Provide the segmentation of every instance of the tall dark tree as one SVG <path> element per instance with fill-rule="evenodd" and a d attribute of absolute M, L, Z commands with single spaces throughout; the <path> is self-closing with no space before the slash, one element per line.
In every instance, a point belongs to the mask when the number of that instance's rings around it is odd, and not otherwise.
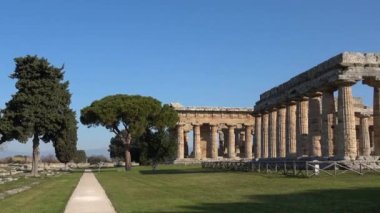
<path fill-rule="evenodd" d="M 108 151 L 110 152 L 110 158 L 115 160 L 118 161 L 125 160 L 124 157 L 125 152 L 124 147 L 123 139 L 117 136 L 111 138 L 109 147 Z"/>
<path fill-rule="evenodd" d="M 86 154 L 84 150 L 77 150 L 75 153 L 73 160 L 74 162 L 78 164 L 79 163 L 86 163 L 87 159 L 87 158 Z"/>
<path fill-rule="evenodd" d="M 177 147 L 175 134 L 171 133 L 173 129 L 167 129 L 160 129 L 157 131 L 151 130 L 153 129 L 148 129 L 145 134 L 141 138 L 141 142 L 139 143 L 141 152 L 140 159 L 141 163 L 150 163 L 154 171 L 160 162 L 170 161 L 175 158 L 176 150 Z"/>
<path fill-rule="evenodd" d="M 58 132 L 57 137 L 53 140 L 53 144 L 54 146 L 57 159 L 62 163 L 65 163 L 65 165 L 73 159 L 76 152 L 77 136 L 77 128 L 76 124 L 77 124 L 75 117 L 75 112 L 71 111 L 73 110 L 68 110 L 66 113 L 64 125 L 62 126 L 60 131 Z"/>
<path fill-rule="evenodd" d="M 174 128 L 178 120 L 178 116 L 174 109 L 168 105 L 164 105 L 161 110 L 159 114 L 153 120 L 150 127 L 146 131 L 139 140 L 140 140 L 141 161 L 150 161 L 153 168 L 155 170 L 159 162 L 170 160 L 175 156 L 177 146 Z"/>
<path fill-rule="evenodd" d="M 16 67 L 10 78 L 18 80 L 16 82 L 17 93 L 13 95 L 11 100 L 6 103 L 6 108 L 1 111 L 2 116 L 0 121 L 1 137 L 1 143 L 6 141 L 17 140 L 22 143 L 26 143 L 31 137 L 33 144 L 33 152 L 32 175 L 38 175 L 39 146 L 40 140 L 46 142 L 54 141 L 64 125 L 66 113 L 69 107 L 71 96 L 68 90 L 69 83 L 64 81 L 64 76 L 63 67 L 59 68 L 52 66 L 46 59 L 28 55 L 28 56 L 15 59 Z"/>
<path fill-rule="evenodd" d="M 147 128 L 152 127 L 160 114 L 162 109 L 161 102 L 151 97 L 147 97 L 135 95 L 112 95 L 97 101 L 94 101 L 90 106 L 86 107 L 81 110 L 81 121 L 84 125 L 88 125 L 89 127 L 96 126 L 103 126 L 113 132 L 117 136 L 122 139 L 125 147 L 125 166 L 126 170 L 131 170 L 131 143 L 133 139 L 137 139 L 145 132 Z"/>

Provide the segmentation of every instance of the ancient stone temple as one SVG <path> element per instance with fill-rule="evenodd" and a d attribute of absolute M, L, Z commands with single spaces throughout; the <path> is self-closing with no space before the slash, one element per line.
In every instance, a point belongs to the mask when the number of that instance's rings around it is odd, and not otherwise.
<path fill-rule="evenodd" d="M 178 148 L 177 155 L 177 161 L 181 161 L 185 158 L 191 158 L 197 160 L 225 158 L 234 159 L 237 157 L 252 159 L 252 133 L 254 124 L 253 109 L 251 108 L 224 108 L 202 107 L 184 107 L 177 104 L 172 106 L 178 113 L 179 117 L 179 121 L 177 125 Z M 188 149 L 190 140 L 188 140 L 190 131 L 192 131 L 193 145 L 193 152 L 189 154 Z"/>
<path fill-rule="evenodd" d="M 294 159 L 304 157 L 320 159 L 352 160 L 373 155 L 380 157 L 380 54 L 344 52 L 324 62 L 261 94 L 253 109 L 237 108 L 199 108 L 175 107 L 180 117 L 178 125 L 178 160 L 187 157 L 197 159 L 238 158 L 248 158 L 263 159 L 268 158 L 285 159 Z M 359 82 L 373 88 L 373 107 L 365 107 L 360 100 L 352 96 L 352 86 Z M 186 132 L 193 128 L 194 154 L 185 154 L 187 139 Z M 216 146 L 218 133 L 220 133 L 219 142 L 223 147 L 218 150 Z"/>

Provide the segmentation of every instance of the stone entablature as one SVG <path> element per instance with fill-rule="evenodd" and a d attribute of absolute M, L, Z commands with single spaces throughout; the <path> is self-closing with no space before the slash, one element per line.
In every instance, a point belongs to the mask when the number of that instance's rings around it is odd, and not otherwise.
<path fill-rule="evenodd" d="M 177 111 L 179 118 L 177 125 L 178 148 L 177 153 L 177 161 L 181 161 L 185 158 L 193 158 L 199 160 L 225 158 L 234 159 L 237 157 L 252 158 L 252 135 L 255 121 L 253 115 L 253 108 L 239 108 L 217 107 L 184 107 L 179 104 L 170 104 Z M 188 153 L 188 138 L 187 134 L 191 131 L 193 131 L 193 153 Z"/>
<path fill-rule="evenodd" d="M 219 125 L 223 124 L 228 125 L 254 125 L 253 112 L 253 108 L 238 108 L 216 107 L 181 107 L 175 106 L 174 108 L 177 112 L 179 116 L 179 124 L 189 125 L 198 124 L 215 124 Z"/>
<path fill-rule="evenodd" d="M 354 83 L 361 80 L 370 81 L 375 81 L 380 80 L 380 53 L 370 53 L 348 52 L 344 52 L 292 78 L 288 81 L 261 94 L 260 99 L 256 104 L 255 109 L 257 111 L 262 111 L 279 105 L 288 103 L 291 100 L 326 89 L 333 87 L 333 90 L 336 90 L 342 82 L 347 82 Z"/>
<path fill-rule="evenodd" d="M 380 156 L 380 53 L 370 53 L 344 52 L 292 78 L 288 81 L 261 94 L 254 108 L 198 107 L 184 107 L 178 104 L 171 105 L 179 113 L 179 121 L 177 125 L 178 145 L 177 159 L 181 160 L 187 157 L 197 160 L 225 158 L 234 159 L 240 157 L 248 159 L 253 158 L 285 158 L 292 159 L 306 157 L 320 159 L 354 160 L 362 156 L 367 157 L 371 155 Z M 352 97 L 352 86 L 359 81 L 373 88 L 373 108 L 365 107 L 360 98 Z M 187 135 L 188 131 L 193 131 L 193 154 L 186 153 L 188 139 Z M 338 97 L 333 97 L 336 91 Z M 219 136 L 219 148 L 217 144 Z"/>
<path fill-rule="evenodd" d="M 280 110 L 291 110 L 290 106 L 296 105 L 296 111 L 286 112 L 290 117 L 281 122 L 281 126 L 294 126 L 294 120 L 289 119 L 296 117 L 297 156 L 319 157 L 352 160 L 356 159 L 360 156 L 367 156 L 371 154 L 369 141 L 373 141 L 374 155 L 380 155 L 380 53 L 370 53 L 344 52 L 292 78 L 288 81 L 261 94 L 260 100 L 256 102 L 254 115 L 259 119 L 265 120 L 264 115 L 277 115 L 277 119 L 282 118 L 279 114 Z M 352 86 L 359 81 L 373 88 L 373 109 L 368 108 L 352 96 Z M 261 135 L 268 134 L 269 142 L 261 140 L 255 143 L 268 143 L 268 152 L 275 152 L 269 148 L 282 143 L 283 127 L 279 129 L 274 122 L 262 129 Z M 286 146 L 293 146 L 294 140 L 287 139 Z M 290 128 L 292 132 L 285 132 L 285 135 L 289 134 L 294 135 L 294 129 Z M 336 90 L 339 97 L 333 97 Z M 281 149 L 276 154 L 283 153 Z M 281 136 L 281 140 L 275 138 Z M 262 149 L 263 154 L 267 151 Z M 373 134 L 369 131 L 371 127 Z M 271 142 L 270 138 L 274 138 Z"/>

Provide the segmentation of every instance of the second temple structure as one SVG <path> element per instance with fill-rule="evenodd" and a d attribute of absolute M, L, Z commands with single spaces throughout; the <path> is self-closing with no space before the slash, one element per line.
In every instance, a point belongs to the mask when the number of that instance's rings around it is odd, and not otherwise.
<path fill-rule="evenodd" d="M 344 52 L 312 68 L 261 94 L 254 108 L 224 108 L 202 107 L 184 107 L 178 104 L 173 104 L 174 109 L 178 112 L 180 119 L 177 126 L 178 149 L 176 162 L 180 163 L 189 160 L 197 161 L 211 159 L 286 159 L 313 158 L 321 160 L 353 160 L 375 156 L 380 156 L 380 54 L 374 53 Z M 363 104 L 360 98 L 354 98 L 352 94 L 352 86 L 359 82 L 372 88 L 373 106 L 368 107 Z M 189 153 L 189 139 L 188 134 L 192 130 L 192 142 L 193 152 Z"/>

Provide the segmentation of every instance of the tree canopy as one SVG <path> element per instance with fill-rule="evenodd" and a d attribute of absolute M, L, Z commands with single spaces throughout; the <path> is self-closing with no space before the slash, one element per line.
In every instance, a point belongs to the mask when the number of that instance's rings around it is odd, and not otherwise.
<path fill-rule="evenodd" d="M 124 157 L 125 152 L 124 147 L 123 139 L 117 136 L 111 138 L 108 151 L 110 152 L 110 158 L 115 160 L 118 161 L 125 160 Z"/>
<path fill-rule="evenodd" d="M 87 159 L 87 158 L 86 154 L 84 150 L 77 150 L 75 153 L 74 158 L 73 156 L 73 161 L 76 163 L 86 163 Z"/>
<path fill-rule="evenodd" d="M 140 156 L 140 161 L 143 163 L 147 163 L 151 164 L 154 170 L 155 170 L 159 162 L 172 161 L 175 156 L 177 146 L 175 134 L 173 134 L 173 128 L 163 128 L 156 130 L 148 129 L 141 138 L 139 145 L 141 153 Z"/>
<path fill-rule="evenodd" d="M 0 143 L 7 141 L 17 140 L 22 143 L 26 143 L 29 138 L 33 138 L 33 154 L 32 175 L 37 175 L 37 170 L 39 155 L 39 145 L 40 139 L 46 143 L 57 139 L 57 135 L 61 132 L 66 121 L 65 119 L 66 113 L 69 109 L 71 95 L 68 90 L 69 82 L 64 80 L 64 76 L 63 67 L 57 68 L 50 64 L 47 59 L 29 55 L 24 57 L 15 58 L 16 67 L 10 78 L 17 80 L 15 85 L 17 90 L 10 101 L 6 103 L 6 108 L 1 111 L 0 125 L 1 137 Z"/>
<path fill-rule="evenodd" d="M 53 140 L 53 144 L 55 148 L 56 157 L 61 163 L 65 163 L 65 164 L 69 162 L 73 159 L 76 152 L 77 138 L 77 125 L 76 127 L 77 122 L 75 118 L 75 114 L 72 110 L 68 110 L 66 113 L 64 125 L 62 126 L 60 131 L 58 132 L 57 137 Z"/>
<path fill-rule="evenodd" d="M 178 121 L 178 116 L 173 109 L 166 105 L 162 106 L 161 102 L 151 97 L 148 97 L 136 95 L 127 95 L 119 94 L 105 97 L 100 100 L 94 101 L 91 105 L 86 107 L 81 110 L 81 115 L 80 119 L 83 124 L 89 127 L 96 126 L 102 126 L 108 129 L 121 139 L 122 139 L 125 147 L 125 162 L 126 170 L 131 169 L 131 159 L 130 152 L 132 139 L 137 139 L 145 133 L 146 129 L 153 128 L 160 128 L 166 125 L 164 122 L 170 118 L 174 120 L 174 124 Z"/>

